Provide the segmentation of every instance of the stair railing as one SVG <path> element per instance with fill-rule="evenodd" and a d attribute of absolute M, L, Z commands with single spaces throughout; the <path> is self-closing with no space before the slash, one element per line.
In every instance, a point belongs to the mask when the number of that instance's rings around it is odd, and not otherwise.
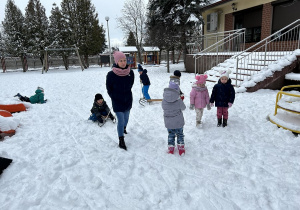
<path fill-rule="evenodd" d="M 212 44 L 193 56 L 195 63 L 195 74 L 200 73 L 202 73 L 208 70 L 236 54 L 245 49 L 245 28 L 241 29 L 239 29 L 231 31 L 226 31 L 229 32 L 233 32 L 235 33 L 230 33 L 220 40 L 218 40 L 213 44 Z"/>
<path fill-rule="evenodd" d="M 234 56 L 233 58 L 236 58 L 236 67 L 235 71 L 236 77 L 236 87 L 240 86 L 241 83 L 238 84 L 238 81 L 244 81 L 256 74 L 260 71 L 267 67 L 270 63 L 277 61 L 281 57 L 285 55 L 292 54 L 293 50 L 299 49 L 300 43 L 300 18 L 292 23 L 286 26 L 280 30 L 274 33 L 252 46 Z"/>

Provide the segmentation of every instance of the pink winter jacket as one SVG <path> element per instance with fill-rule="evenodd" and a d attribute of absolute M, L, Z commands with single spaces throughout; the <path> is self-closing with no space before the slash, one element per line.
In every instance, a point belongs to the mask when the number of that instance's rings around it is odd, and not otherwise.
<path fill-rule="evenodd" d="M 191 92 L 190 93 L 190 104 L 194 104 L 195 106 L 195 108 L 205 108 L 208 103 L 209 105 L 209 94 L 207 88 L 207 87 L 202 88 L 197 86 L 195 87 L 193 87 Z"/>

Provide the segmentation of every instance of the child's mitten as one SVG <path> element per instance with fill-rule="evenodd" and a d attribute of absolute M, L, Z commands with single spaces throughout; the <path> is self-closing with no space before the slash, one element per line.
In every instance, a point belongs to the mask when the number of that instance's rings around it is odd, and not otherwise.
<path fill-rule="evenodd" d="M 210 110 L 211 108 L 210 104 L 208 102 L 207 106 L 207 110 Z"/>

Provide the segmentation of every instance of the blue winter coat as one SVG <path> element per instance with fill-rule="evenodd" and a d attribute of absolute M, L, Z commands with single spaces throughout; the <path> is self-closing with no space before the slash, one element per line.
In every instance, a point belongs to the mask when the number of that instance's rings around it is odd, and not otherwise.
<path fill-rule="evenodd" d="M 148 75 L 147 76 L 147 71 L 148 70 L 144 69 L 142 74 L 140 75 L 140 79 L 142 82 L 144 86 L 150 85 L 150 81 Z"/>
<path fill-rule="evenodd" d="M 107 92 L 109 95 L 112 101 L 113 111 L 116 112 L 124 112 L 130 110 L 132 107 L 132 103 L 133 99 L 131 90 L 134 83 L 134 73 L 131 69 L 129 75 L 125 76 L 120 76 L 116 75 L 113 71 L 108 72 L 106 79 L 106 84 Z"/>
<path fill-rule="evenodd" d="M 219 79 L 218 83 L 213 88 L 210 100 L 210 103 L 215 103 L 215 106 L 218 107 L 228 107 L 228 103 L 232 103 L 233 104 L 235 97 L 235 91 L 232 85 L 231 84 L 231 79 L 228 79 L 227 83 L 223 84 Z"/>

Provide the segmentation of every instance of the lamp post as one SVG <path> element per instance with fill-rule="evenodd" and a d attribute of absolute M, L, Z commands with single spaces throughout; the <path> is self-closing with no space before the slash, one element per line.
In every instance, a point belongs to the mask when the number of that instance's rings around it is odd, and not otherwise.
<path fill-rule="evenodd" d="M 110 43 L 109 30 L 108 24 L 109 18 L 110 17 L 106 16 L 105 19 L 107 22 L 107 26 L 108 36 L 109 50 L 110 62 L 109 60 L 111 66 L 111 52 Z"/>

